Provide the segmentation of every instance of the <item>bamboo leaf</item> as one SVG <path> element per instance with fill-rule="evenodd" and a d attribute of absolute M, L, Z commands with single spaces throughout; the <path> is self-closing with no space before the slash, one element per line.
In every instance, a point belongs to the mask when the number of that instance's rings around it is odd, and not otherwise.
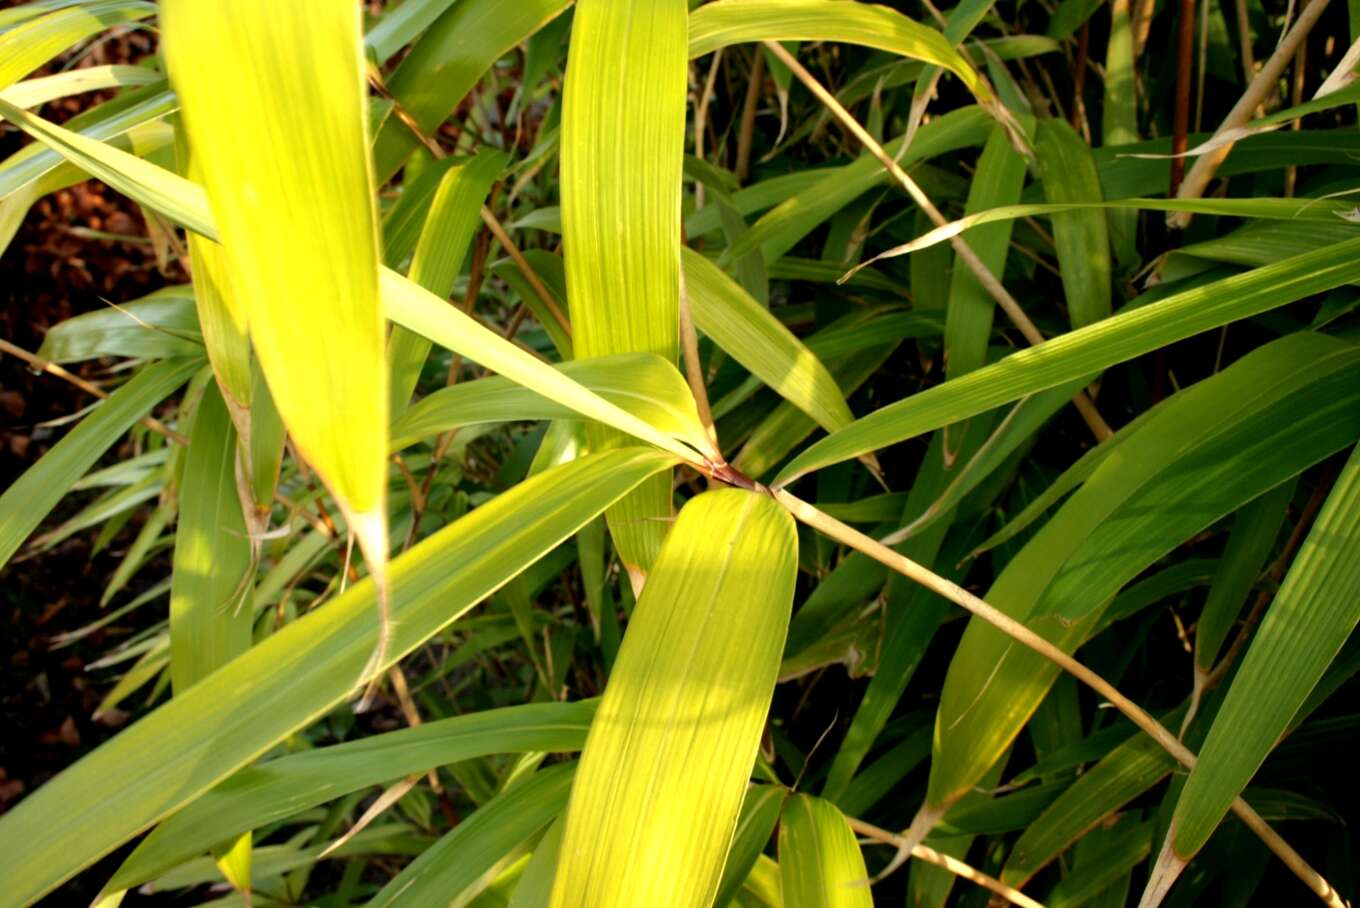
<path fill-rule="evenodd" d="M 246 597 L 250 587 L 246 573 L 252 569 L 251 545 L 235 484 L 236 436 L 227 407 L 214 383 L 209 383 L 197 406 L 179 490 L 179 515 L 174 547 L 170 601 L 170 645 L 172 685 L 178 696 L 250 647 L 254 613 Z"/>
<path fill-rule="evenodd" d="M 759 248 L 768 263 L 772 263 L 791 249 L 806 235 L 850 202 L 884 181 L 885 175 L 881 162 L 866 153 L 849 165 L 813 173 L 821 175 L 811 186 L 801 188 L 763 216 L 723 252 L 721 265 L 735 260 Z M 903 153 L 904 136 L 886 144 L 883 149 L 890 156 L 902 155 L 902 165 L 906 169 L 934 157 L 960 148 L 983 144 L 988 136 L 993 122 L 981 108 L 974 106 L 951 111 L 921 127 Z"/>
<path fill-rule="evenodd" d="M 595 359 L 570 361 L 555 366 L 562 374 L 652 426 L 698 447 L 707 443 L 694 401 L 682 376 L 673 365 L 652 354 L 623 354 Z M 460 383 L 434 392 L 416 403 L 392 425 L 393 450 L 462 425 L 519 420 L 574 419 L 578 412 L 499 376 Z"/>
<path fill-rule="evenodd" d="M 40 357 L 56 363 L 79 362 L 108 356 L 140 359 L 201 358 L 204 349 L 191 295 L 187 287 L 177 286 L 164 288 L 137 300 L 81 314 L 65 320 L 48 330 L 38 351 Z"/>
<path fill-rule="evenodd" d="M 155 84 L 121 93 L 117 98 L 92 108 L 68 120 L 64 128 L 101 141 L 128 141 L 130 134 L 148 134 L 148 127 L 156 127 L 168 136 L 170 127 L 159 119 L 173 113 L 179 103 L 161 78 Z M 7 199 L 39 182 L 50 185 L 46 179 L 63 164 L 64 158 L 39 141 L 22 147 L 0 164 L 0 198 Z M 0 93 L 0 98 L 9 103 L 7 93 Z"/>
<path fill-rule="evenodd" d="M 0 894 L 0 906 L 18 906 L 32 901 L 138 832 L 206 792 L 293 731 L 315 720 L 346 698 L 377 637 L 374 584 L 365 579 L 328 604 L 289 625 L 120 734 L 32 794 L 0 820 L 0 848 L 7 857 L 7 885 Z M 388 659 L 398 659 L 533 563 L 649 475 L 672 466 L 672 457 L 635 447 L 593 455 L 544 472 L 467 514 L 392 562 L 394 639 Z M 66 832 L 78 823 L 85 832 L 75 839 Z M 524 507 L 531 502 L 535 518 L 526 520 Z"/>
<path fill-rule="evenodd" d="M 696 326 L 720 347 L 788 401 L 829 431 L 848 425 L 854 418 L 835 380 L 819 358 L 739 285 L 703 256 L 686 248 L 683 258 L 687 291 Z"/>
<path fill-rule="evenodd" d="M 1360 452 L 1359 448 L 1350 455 L 1250 647 L 1209 732 L 1199 758 L 1177 802 L 1162 861 L 1172 854 L 1177 862 L 1185 862 L 1201 848 L 1284 731 L 1360 620 L 1360 559 L 1343 554 L 1360 551 Z"/>
<path fill-rule="evenodd" d="M 1052 220 L 1054 238 L 1071 324 L 1076 329 L 1110 316 L 1112 305 L 1110 247 L 1106 214 L 1098 209 L 1087 208 L 1053 214 Z M 1035 147 L 1041 171 L 1045 194 L 1050 203 L 1080 203 L 1101 201 L 1101 190 L 1098 173 L 1089 147 L 1063 119 L 1044 119 L 1038 123 Z"/>
<path fill-rule="evenodd" d="M 503 170 L 509 158 L 502 153 L 484 150 L 466 164 L 454 166 L 445 170 L 433 195 L 409 270 L 409 279 L 438 296 L 447 298 L 462 267 L 467 250 L 480 226 L 480 210 L 494 182 Z M 394 416 L 403 412 L 408 405 L 431 347 L 429 339 L 397 325 L 388 340 L 387 355 L 391 371 L 390 411 Z"/>
<path fill-rule="evenodd" d="M 162 81 L 161 74 L 139 66 L 117 65 L 96 65 L 17 82 L 0 92 L 8 103 L 26 109 L 36 107 L 53 100 L 78 94 L 112 88 L 149 85 Z"/>
<path fill-rule="evenodd" d="M 1230 368 L 1181 393 L 1139 426 L 1008 564 L 986 598 L 1069 653 L 1087 637 L 1099 622 L 1113 594 L 1182 540 L 1353 440 L 1360 431 L 1360 411 L 1347 388 L 1360 372 L 1360 350 L 1322 334 L 1291 334 L 1246 356 Z M 934 807 L 946 806 L 973 787 L 1005 751 L 1055 679 L 1058 669 L 990 626 L 974 620 L 956 652 L 942 692 L 935 751 L 927 799 Z"/>
<path fill-rule="evenodd" d="M 493 63 L 559 15 L 572 0 L 518 0 L 510 5 L 499 0 L 460 0 L 433 22 L 386 82 L 387 88 L 427 135 L 445 121 Z M 404 123 L 389 117 L 375 139 L 373 153 L 378 184 L 386 183 L 421 144 Z"/>
<path fill-rule="evenodd" d="M 1195 631 L 1195 670 L 1206 674 L 1215 666 L 1220 650 L 1258 578 L 1284 523 L 1297 483 L 1286 482 L 1264 494 L 1237 514 L 1222 556 L 1219 561 Z"/>
<path fill-rule="evenodd" d="M 246 305 L 232 291 L 226 258 L 221 246 L 197 233 L 188 232 L 188 241 L 193 282 L 192 286 L 200 333 L 216 378 L 239 430 L 248 428 L 247 415 L 254 397 L 253 367 L 248 327 L 249 317 Z M 176 136 L 183 169 L 190 178 L 202 182 L 202 161 L 191 154 L 183 129 Z"/>
<path fill-rule="evenodd" d="M 250 335 L 277 407 L 298 449 L 332 490 L 381 585 L 388 553 L 386 501 L 387 371 L 383 353 L 383 324 L 377 289 L 378 250 L 367 132 L 367 104 L 358 9 L 321 0 L 305 0 L 282 7 L 260 0 L 208 8 L 187 0 L 168 0 L 161 9 L 164 49 L 196 161 L 201 164 L 207 192 L 222 239 L 229 295 L 244 304 Z"/>
<path fill-rule="evenodd" d="M 515 848 L 549 823 L 566 805 L 576 767 L 573 762 L 554 766 L 516 783 L 481 807 L 404 868 L 369 903 L 375 906 L 425 906 L 438 903 L 456 903 L 469 897 L 471 888 Z"/>
<path fill-rule="evenodd" d="M 718 456 L 708 443 L 700 454 L 566 378 L 561 373 L 401 275 L 385 267 L 379 270 L 381 297 L 388 318 L 590 418 L 644 440 L 689 462 L 701 462 L 701 454 Z M 209 237 L 216 237 L 216 228 L 202 188 L 158 166 L 113 147 L 70 132 L 0 101 L 0 114 L 59 151 L 102 180 L 181 225 Z"/>
<path fill-rule="evenodd" d="M 136 22 L 154 15 L 157 9 L 153 4 L 139 0 L 105 0 L 54 10 L 20 23 L 0 34 L 0 90 L 7 89 L 26 75 L 78 42 L 112 25 Z"/>
<path fill-rule="evenodd" d="M 944 341 L 946 378 L 956 378 L 984 366 L 996 308 L 992 294 L 986 290 L 970 268 L 958 267 L 952 269 L 947 306 Z M 1013 148 L 1005 128 L 996 124 L 983 148 L 968 195 L 967 210 L 983 209 L 1018 200 L 1024 183 L 1027 169 L 1026 159 Z M 1009 227 L 994 225 L 970 237 L 970 247 L 992 275 L 1004 275 L 1011 234 Z M 959 452 L 959 426 L 945 431 L 945 459 L 951 463 Z M 1022 127 L 1027 133 L 1033 133 L 1033 122 L 1028 116 Z"/>
<path fill-rule="evenodd" d="M 199 360 L 177 359 L 149 365 L 113 393 L 5 490 L 0 496 L 0 564 L 4 564 L 63 496 L 135 422 L 187 380 L 202 365 Z"/>
<path fill-rule="evenodd" d="M 1152 788 L 1176 768 L 1176 761 L 1149 737 L 1135 733 L 1112 749 L 1064 790 L 1022 834 L 1013 847 L 1000 874 L 1002 882 L 1019 889 L 1083 835 L 1121 807 Z M 1163 717 L 1164 723 L 1175 727 L 1185 715 L 1185 706 Z"/>
<path fill-rule="evenodd" d="M 516 886 L 507 908 L 547 908 L 557 864 L 565 822 L 564 812 L 551 825 L 538 843 Z"/>
<path fill-rule="evenodd" d="M 423 725 L 295 754 L 239 770 L 160 824 L 137 847 L 106 885 L 106 890 L 136 887 L 231 836 L 272 823 L 343 795 L 437 767 L 496 753 L 576 751 L 582 746 L 595 708 L 593 701 L 568 704 L 533 704 L 497 709 L 429 722 Z"/>
<path fill-rule="evenodd" d="M 918 23 L 885 6 L 863 3 L 848 5 L 837 0 L 720 0 L 700 6 L 690 17 L 689 56 L 697 57 L 734 43 L 761 41 L 835 41 L 857 44 L 942 66 L 957 75 L 980 102 L 989 103 L 993 96 L 985 81 L 941 33 Z"/>
<path fill-rule="evenodd" d="M 726 906 L 738 892 L 762 855 L 779 820 L 789 792 L 781 785 L 752 785 L 746 792 L 719 888 L 713 905 Z"/>
<path fill-rule="evenodd" d="M 873 903 L 862 852 L 852 830 L 839 810 L 829 802 L 804 793 L 791 798 L 784 808 L 779 837 L 779 864 L 781 869 L 784 904 L 790 908 L 870 908 Z"/>
<path fill-rule="evenodd" d="M 1186 337 L 1360 279 L 1360 239 L 1353 239 L 1167 297 L 1159 302 L 1119 314 L 1016 353 L 999 362 L 880 409 L 813 445 L 788 464 L 775 479 L 783 486 L 805 473 L 905 440 L 945 424 L 964 419 L 1023 396 L 1086 376 Z"/>
<path fill-rule="evenodd" d="M 626 0 L 579 0 L 575 9 L 563 99 L 561 146 L 561 190 L 567 290 L 575 357 L 586 358 L 647 351 L 674 363 L 679 353 L 680 209 L 687 82 L 687 5 L 685 0 L 659 0 L 639 5 Z M 658 476 L 606 515 L 621 558 L 634 572 L 646 572 L 657 555 L 672 512 L 670 477 Z M 622 443 L 618 433 L 592 426 L 588 433 L 595 447 Z"/>
<path fill-rule="evenodd" d="M 381 18 L 367 33 L 364 39 L 365 47 L 380 63 L 385 62 L 426 29 L 452 5 L 456 0 L 413 0 L 386 11 Z"/>
<path fill-rule="evenodd" d="M 627 903 L 708 907 L 717 892 L 773 689 L 791 604 L 796 570 L 796 534 L 791 517 L 768 496 L 730 488 L 698 495 L 680 512 L 637 605 L 586 744 L 571 801 L 552 901 L 553 908 Z"/>
<path fill-rule="evenodd" d="M 1177 211 L 1220 216 L 1269 219 L 1297 222 L 1306 228 L 1321 224 L 1335 229 L 1327 234 L 1333 243 L 1353 236 L 1356 229 L 1347 227 L 1343 218 L 1353 207 L 1341 202 L 1318 199 L 1262 198 L 1240 199 L 1178 199 L 1126 198 L 1107 201 L 1089 200 L 1005 205 L 974 213 L 937 227 L 909 242 L 892 248 L 861 264 L 860 268 L 882 260 L 919 251 L 984 225 L 1038 215 L 1065 216 L 1080 212 L 1107 210 L 1111 213 L 1131 210 Z M 852 269 L 842 280 L 852 277 L 858 269 Z"/>
<path fill-rule="evenodd" d="M 1157 825 L 1155 821 L 1139 822 L 1136 814 L 1124 817 L 1113 828 L 1096 830 L 1079 844 L 1075 869 L 1053 888 L 1045 902 L 1050 908 L 1074 908 L 1088 903 L 1147 858 L 1151 848 Z"/>

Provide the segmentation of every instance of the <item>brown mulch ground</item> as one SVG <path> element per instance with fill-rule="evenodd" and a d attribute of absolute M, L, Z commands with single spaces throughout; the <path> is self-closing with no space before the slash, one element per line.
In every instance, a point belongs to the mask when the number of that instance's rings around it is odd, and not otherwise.
<path fill-rule="evenodd" d="M 0 812 L 113 733 L 122 716 L 96 724 L 91 717 L 108 681 L 85 671 L 85 666 L 109 641 L 91 637 L 87 646 L 53 651 L 47 646 L 50 635 L 80 626 L 98 616 L 103 581 L 115 563 L 122 544 L 91 558 L 89 537 L 74 538 L 38 558 L 13 562 L 0 573 L 0 770 Z M 161 268 L 151 246 L 145 242 L 90 239 L 82 230 L 144 238 L 146 227 L 139 207 L 101 185 L 90 181 L 39 200 L 0 259 L 0 337 L 29 351 L 37 351 L 48 328 L 70 317 L 106 306 L 105 300 L 123 303 L 186 277 L 174 264 Z M 70 426 L 44 426 L 91 404 L 89 395 L 57 378 L 35 372 L 15 357 L 0 356 L 0 488 L 6 487 L 63 436 Z M 94 42 L 57 61 L 50 69 L 136 61 L 154 52 L 154 38 L 146 32 L 124 30 L 111 39 Z M 104 94 L 64 99 L 41 108 L 42 115 L 59 123 L 109 96 Z M 5 159 L 28 140 L 6 127 L 0 133 L 0 159 Z M 107 362 L 72 365 L 71 370 L 96 383 L 104 381 Z M 121 540 L 136 532 L 136 517 Z M 64 503 L 57 516 L 68 512 L 75 503 Z"/>

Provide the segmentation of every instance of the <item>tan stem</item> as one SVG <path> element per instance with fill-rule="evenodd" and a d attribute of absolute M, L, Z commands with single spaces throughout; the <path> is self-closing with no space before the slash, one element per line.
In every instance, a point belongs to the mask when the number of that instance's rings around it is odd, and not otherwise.
<path fill-rule="evenodd" d="M 29 352 L 5 340 L 0 339 L 0 351 L 20 358 L 35 368 L 66 381 L 78 388 L 102 400 L 110 395 L 101 388 L 70 372 L 59 365 Z M 150 415 L 145 415 L 138 420 L 149 429 L 183 446 L 187 446 L 188 439 Z"/>
<path fill-rule="evenodd" d="M 1290 30 L 1214 133 L 1216 137 L 1228 131 L 1244 126 L 1273 89 L 1300 46 L 1327 7 L 1329 0 L 1315 0 L 1303 9 L 1294 27 Z M 1235 144 L 1228 142 L 1200 156 L 1181 184 L 1176 197 L 1183 199 L 1201 198 L 1218 169 Z M 1167 216 L 1167 224 L 1174 228 L 1185 228 L 1193 217 L 1187 212 L 1173 212 Z"/>
<path fill-rule="evenodd" d="M 912 856 L 940 867 L 964 879 L 971 881 L 1005 899 L 1012 904 L 1026 908 L 1045 908 L 1042 904 L 1023 893 L 955 858 L 936 851 L 924 845 L 918 844 L 911 848 Z M 855 832 L 876 841 L 900 847 L 906 842 L 902 837 L 859 819 L 847 817 L 848 823 Z"/>
<path fill-rule="evenodd" d="M 570 334 L 569 322 L 550 292 L 491 210 L 485 204 L 481 209 L 480 215 L 484 225 L 488 228 L 517 265 L 536 294 L 565 331 Z M 433 137 L 425 133 L 415 119 L 387 89 L 380 75 L 375 68 L 370 67 L 368 75 L 369 81 L 379 93 L 393 103 L 393 112 L 401 123 L 417 138 L 436 160 L 442 160 L 448 154 Z"/>
<path fill-rule="evenodd" d="M 1196 756 L 1153 717 L 1099 675 L 1031 629 L 963 588 L 801 500 L 784 490 L 771 490 L 770 494 L 803 523 L 870 557 L 967 610 L 1001 631 L 1013 640 L 1049 660 L 1088 686 L 1121 712 L 1187 769 L 1194 769 Z M 1336 890 L 1267 824 L 1240 796 L 1233 801 L 1232 810 L 1321 900 L 1334 908 L 1346 908 Z"/>
<path fill-rule="evenodd" d="M 920 187 L 819 81 L 777 42 L 765 42 L 765 46 L 790 69 L 836 118 L 887 170 L 935 225 L 944 226 L 948 221 Z M 949 240 L 957 255 L 975 276 L 1029 343 L 1041 344 L 1044 338 L 1016 300 L 982 261 L 963 238 L 955 236 Z M 1107 440 L 1114 434 L 1084 390 L 1074 397 L 1073 403 L 1098 441 Z"/>
<path fill-rule="evenodd" d="M 534 291 L 564 331 L 570 334 L 570 322 L 557 304 L 552 294 L 518 248 L 502 225 L 488 207 L 482 206 L 481 217 L 484 223 L 517 265 Z"/>
<path fill-rule="evenodd" d="M 715 449 L 719 447 L 710 404 L 707 393 L 698 348 L 697 334 L 693 321 L 683 270 L 679 274 L 679 323 L 686 377 L 697 406 L 698 414 L 707 434 Z"/>
<path fill-rule="evenodd" d="M 744 183 L 749 173 L 755 121 L 763 85 L 765 62 L 764 56 L 758 48 L 755 53 L 750 73 L 739 127 L 735 172 L 738 183 Z"/>
<path fill-rule="evenodd" d="M 708 117 L 708 108 L 714 93 L 717 74 L 723 55 L 721 47 L 714 55 L 696 110 L 694 129 L 694 155 L 699 161 L 703 161 L 703 139 Z M 704 207 L 704 187 L 702 181 L 696 180 L 695 194 L 696 210 Z"/>

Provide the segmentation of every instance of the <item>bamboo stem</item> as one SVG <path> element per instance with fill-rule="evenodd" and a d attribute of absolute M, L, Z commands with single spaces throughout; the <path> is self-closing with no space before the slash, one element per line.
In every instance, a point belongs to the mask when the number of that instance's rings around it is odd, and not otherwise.
<path fill-rule="evenodd" d="M 1182 182 L 1185 165 L 1183 156 L 1187 146 L 1190 103 L 1190 87 L 1193 53 L 1195 0 L 1180 0 L 1177 48 L 1177 76 L 1173 115 L 1173 137 L 1169 195 L 1175 195 Z"/>
<path fill-rule="evenodd" d="M 1327 7 L 1329 0 L 1315 0 L 1302 10 L 1295 25 L 1283 38 L 1272 55 L 1216 130 L 1215 137 L 1245 125 L 1259 105 L 1263 104 L 1302 43 Z M 1200 199 L 1235 143 L 1228 142 L 1200 156 L 1181 184 L 1176 197 L 1183 199 Z M 1166 217 L 1169 226 L 1182 229 L 1188 225 L 1192 216 L 1187 212 L 1173 212 Z"/>
<path fill-rule="evenodd" d="M 66 381 L 78 388 L 102 400 L 110 396 L 101 388 L 70 372 L 60 365 L 33 354 L 3 339 L 0 339 L 0 352 L 11 354 L 25 361 L 35 368 Z M 185 436 L 171 429 L 153 416 L 145 415 L 138 420 L 147 428 L 182 446 L 187 446 L 188 440 Z"/>
<path fill-rule="evenodd" d="M 1154 718 L 1102 677 L 1017 620 L 959 586 L 781 489 L 769 493 L 803 523 L 870 557 L 967 610 L 1001 631 L 1013 640 L 1046 658 L 1088 686 L 1121 712 L 1187 769 L 1194 769 L 1196 756 Z M 1335 908 L 1346 908 L 1337 891 L 1261 818 L 1241 797 L 1232 803 L 1232 810 L 1324 903 Z"/>
<path fill-rule="evenodd" d="M 888 171 L 906 192 L 937 226 L 944 226 L 948 221 L 920 187 L 817 79 L 777 42 L 765 42 L 765 46 L 792 71 L 833 114 L 836 118 Z M 1030 344 L 1041 344 L 1044 338 L 1016 300 L 980 259 L 964 239 L 954 235 L 949 240 L 956 253 L 1019 330 Z M 1081 390 L 1072 401 L 1098 441 L 1104 441 L 1113 435 L 1113 431 L 1103 418 L 1086 392 Z"/>
<path fill-rule="evenodd" d="M 922 844 L 918 844 L 911 848 L 912 856 L 936 865 L 964 879 L 971 881 L 1005 899 L 1010 903 L 1025 908 L 1045 908 L 1041 903 L 1000 881 L 953 857 L 936 851 Z M 877 842 L 901 847 L 905 841 L 902 837 L 856 818 L 846 817 L 847 821 L 854 831 Z"/>

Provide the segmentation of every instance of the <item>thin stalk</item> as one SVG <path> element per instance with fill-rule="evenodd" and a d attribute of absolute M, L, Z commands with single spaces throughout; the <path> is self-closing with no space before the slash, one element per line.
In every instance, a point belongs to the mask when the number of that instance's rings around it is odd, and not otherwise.
<path fill-rule="evenodd" d="M 1295 56 L 1293 68 L 1290 98 L 1290 106 L 1297 106 L 1303 101 L 1303 93 L 1306 77 L 1307 55 L 1307 45 L 1306 41 L 1300 44 Z M 1297 165 L 1291 164 L 1286 167 L 1284 183 L 1283 197 L 1294 197 L 1297 181 Z M 1296 131 L 1300 130 L 1302 125 L 1302 118 L 1296 118 L 1291 122 L 1290 129 Z M 1304 0 L 1305 4 L 1309 1 Z"/>
<path fill-rule="evenodd" d="M 483 222 L 501 244 L 524 275 L 531 287 L 564 331 L 570 334 L 570 322 L 557 304 L 552 294 L 521 252 L 498 219 L 487 207 L 483 206 L 480 213 Z"/>
<path fill-rule="evenodd" d="M 755 120 L 760 100 L 763 83 L 765 64 L 764 54 L 757 48 L 748 78 L 747 92 L 745 96 L 739 129 L 735 173 L 738 183 L 744 183 L 749 173 Z"/>
<path fill-rule="evenodd" d="M 711 63 L 706 80 L 697 104 L 694 127 L 694 154 L 699 161 L 703 161 L 703 140 L 708 118 L 708 108 L 714 93 L 717 74 L 723 55 L 723 49 L 719 47 Z M 695 194 L 696 209 L 701 209 L 704 205 L 704 187 L 702 181 L 696 179 Z"/>
<path fill-rule="evenodd" d="M 955 858 L 936 851 L 922 844 L 918 844 L 910 848 L 912 856 L 940 867 L 961 878 L 966 879 L 992 892 L 1012 904 L 1026 908 L 1045 908 L 1042 904 L 1023 893 Z M 902 837 L 857 818 L 846 817 L 852 830 L 874 841 L 900 847 L 905 843 Z"/>
<path fill-rule="evenodd" d="M 1086 114 L 1084 99 L 1085 77 L 1089 58 L 1090 24 L 1089 20 L 1082 25 L 1078 33 L 1077 48 L 1073 72 L 1073 96 L 1070 114 L 1072 126 L 1081 132 L 1089 144 L 1091 138 L 1090 129 Z"/>
<path fill-rule="evenodd" d="M 1258 106 L 1263 104 L 1308 34 L 1328 6 L 1329 0 L 1315 0 L 1303 9 L 1295 25 L 1283 38 L 1274 52 L 1215 132 L 1215 137 L 1246 124 Z M 1189 199 L 1202 197 L 1218 168 L 1231 150 L 1234 143 L 1229 142 L 1199 157 L 1180 186 L 1177 198 Z M 1170 227 L 1182 229 L 1190 223 L 1191 215 L 1187 212 L 1175 212 L 1168 215 L 1167 222 Z"/>
<path fill-rule="evenodd" d="M 0 339 L 0 351 L 18 357 L 37 369 L 61 379 L 102 400 L 110 395 L 101 388 L 70 372 L 60 365 L 31 353 L 3 339 Z M 188 439 L 150 415 L 145 415 L 138 421 L 149 429 L 182 446 L 187 446 Z"/>
<path fill-rule="evenodd" d="M 483 222 L 505 249 L 554 318 L 569 334 L 570 326 L 553 297 L 494 214 L 487 206 L 482 206 L 480 215 Z M 414 135 L 437 161 L 447 157 L 447 153 L 435 138 L 425 133 L 414 118 L 388 90 L 376 68 L 370 67 L 368 74 L 369 82 L 379 94 L 393 104 L 393 112 L 401 123 Z"/>
<path fill-rule="evenodd" d="M 1179 0 L 1179 23 L 1177 46 L 1177 74 L 1173 116 L 1173 136 L 1169 194 L 1174 196 L 1182 183 L 1185 167 L 1184 154 L 1187 148 L 1190 102 L 1190 89 L 1194 35 L 1194 22 L 1195 0 Z"/>
<path fill-rule="evenodd" d="M 1250 30 L 1246 0 L 1235 0 L 1239 48 L 1244 77 L 1244 85 L 1250 85 L 1255 75 L 1255 61 Z M 1258 116 L 1264 112 L 1257 110 Z"/>
<path fill-rule="evenodd" d="M 1196 756 L 1154 718 L 1102 677 L 1023 624 L 959 586 L 781 489 L 773 489 L 769 493 L 803 523 L 881 563 L 956 604 L 990 624 L 1018 643 L 1041 655 L 1088 686 L 1121 712 L 1187 769 L 1194 769 Z M 1346 908 L 1335 889 L 1268 825 L 1241 797 L 1233 801 L 1232 810 L 1323 902 L 1335 908 Z M 899 856 L 884 874 L 899 866 L 910 855 L 899 852 Z M 904 845 L 917 837 L 909 835 Z"/>
<path fill-rule="evenodd" d="M 833 114 L 836 118 L 888 171 L 906 192 L 937 226 L 944 226 L 948 221 L 919 186 L 816 78 L 777 42 L 765 42 L 765 46 L 792 71 Z M 956 236 L 949 238 L 955 252 L 1003 310 L 1030 344 L 1043 343 L 1044 338 L 1016 300 L 990 271 L 963 238 Z M 1080 391 L 1072 400 L 1098 442 L 1113 436 L 1113 432 L 1085 391 Z"/>
<path fill-rule="evenodd" d="M 683 270 L 679 274 L 679 318 L 680 336 L 687 381 L 696 403 L 699 417 L 707 434 L 715 449 L 718 449 L 718 441 L 699 354 L 697 334 L 693 321 Z"/>

